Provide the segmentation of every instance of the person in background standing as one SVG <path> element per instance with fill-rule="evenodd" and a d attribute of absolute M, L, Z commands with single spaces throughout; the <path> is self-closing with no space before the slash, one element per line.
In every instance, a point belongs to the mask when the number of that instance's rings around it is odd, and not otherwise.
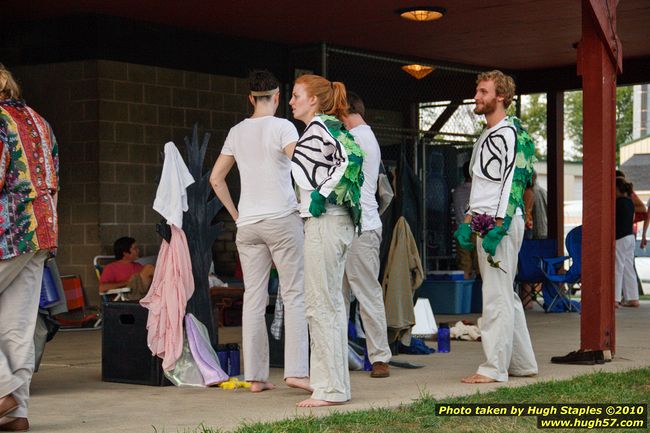
<path fill-rule="evenodd" d="M 390 375 L 389 362 L 391 358 L 391 351 L 388 343 L 386 317 L 384 305 L 383 290 L 378 280 L 380 265 L 379 251 L 381 242 L 382 224 L 378 210 L 376 195 L 381 157 L 380 147 L 372 130 L 364 121 L 365 107 L 360 97 L 354 93 L 348 91 L 347 98 L 349 107 L 348 115 L 343 117 L 343 123 L 365 154 L 363 166 L 364 183 L 361 188 L 362 228 L 361 234 L 354 237 L 346 262 L 343 289 L 347 307 L 350 303 L 350 291 L 359 302 L 360 313 L 365 333 L 369 359 L 372 365 L 370 376 L 374 378 L 384 378 Z"/>
<path fill-rule="evenodd" d="M 621 305 L 628 307 L 639 307 L 638 292 L 634 267 L 635 236 L 633 231 L 634 205 L 632 201 L 631 196 L 633 189 L 631 184 L 627 182 L 621 177 L 616 177 L 616 254 L 615 277 L 615 306 Z"/>

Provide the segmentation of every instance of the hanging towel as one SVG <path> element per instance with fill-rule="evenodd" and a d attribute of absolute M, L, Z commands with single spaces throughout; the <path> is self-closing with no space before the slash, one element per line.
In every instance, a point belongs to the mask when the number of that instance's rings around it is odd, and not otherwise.
<path fill-rule="evenodd" d="M 206 327 L 193 314 L 187 314 L 185 318 L 185 323 L 187 336 L 192 355 L 203 377 L 204 385 L 209 386 L 216 385 L 229 379 L 229 376 L 222 370 L 217 356 L 210 343 L 209 335 Z"/>
<path fill-rule="evenodd" d="M 165 157 L 161 176 L 153 206 L 156 211 L 167 220 L 168 223 L 182 229 L 183 212 L 188 210 L 188 201 L 186 188 L 195 181 L 184 162 L 182 157 L 173 142 L 167 142 L 164 148 Z"/>
<path fill-rule="evenodd" d="M 183 345 L 183 319 L 187 302 L 194 292 L 194 282 L 192 274 L 192 267 L 185 233 L 175 225 L 171 225 L 172 238 L 170 243 L 163 240 L 156 264 L 153 280 L 148 293 L 139 303 L 149 310 L 147 325 L 148 334 L 147 339 L 148 346 L 153 354 L 163 359 L 162 365 L 164 372 L 173 369 L 176 361 L 181 356 Z"/>

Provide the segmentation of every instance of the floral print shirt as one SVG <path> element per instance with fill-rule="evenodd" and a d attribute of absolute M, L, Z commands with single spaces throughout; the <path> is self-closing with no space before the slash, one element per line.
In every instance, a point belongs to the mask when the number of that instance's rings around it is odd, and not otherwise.
<path fill-rule="evenodd" d="M 57 217 L 55 195 L 58 189 L 58 174 L 59 164 L 57 143 L 49 124 L 22 100 L 14 99 L 0 99 L 0 260 L 6 260 L 30 252 L 57 247 Z"/>

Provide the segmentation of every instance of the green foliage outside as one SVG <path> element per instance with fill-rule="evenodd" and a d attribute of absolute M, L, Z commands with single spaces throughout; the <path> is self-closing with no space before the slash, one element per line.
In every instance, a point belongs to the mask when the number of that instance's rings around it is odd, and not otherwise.
<path fill-rule="evenodd" d="M 574 144 L 573 153 L 566 155 L 566 159 L 576 161 L 582 161 L 583 149 L 583 121 L 582 114 L 583 102 L 582 91 L 565 92 L 564 110 L 565 114 L 565 139 L 571 140 Z M 522 122 L 538 145 L 547 142 L 546 119 L 546 98 L 544 94 L 534 94 L 528 96 L 528 103 L 523 107 L 521 115 Z M 618 160 L 620 147 L 630 141 L 632 136 L 632 115 L 633 111 L 632 92 L 632 86 L 616 88 L 616 138 L 617 160 Z M 544 157 L 544 153 L 537 155 Z"/>

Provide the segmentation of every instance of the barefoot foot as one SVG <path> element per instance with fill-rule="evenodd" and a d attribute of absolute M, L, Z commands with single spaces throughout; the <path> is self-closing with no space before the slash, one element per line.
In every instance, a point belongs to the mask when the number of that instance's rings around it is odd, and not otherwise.
<path fill-rule="evenodd" d="M 251 381 L 251 386 L 250 388 L 251 392 L 261 392 L 265 390 L 271 390 L 275 388 L 275 387 L 271 382 L 255 381 Z"/>
<path fill-rule="evenodd" d="M 466 377 L 462 379 L 461 380 L 462 383 L 474 384 L 491 383 L 496 382 L 496 380 L 486 376 L 477 373 L 473 375 Z"/>
<path fill-rule="evenodd" d="M 314 392 L 310 385 L 309 377 L 288 377 L 284 380 L 289 387 L 303 389 L 309 392 Z"/>
<path fill-rule="evenodd" d="M 310 398 L 305 400 L 304 400 L 296 404 L 297 407 L 320 407 L 340 405 L 344 403 L 342 402 L 334 402 L 316 399 Z"/>

